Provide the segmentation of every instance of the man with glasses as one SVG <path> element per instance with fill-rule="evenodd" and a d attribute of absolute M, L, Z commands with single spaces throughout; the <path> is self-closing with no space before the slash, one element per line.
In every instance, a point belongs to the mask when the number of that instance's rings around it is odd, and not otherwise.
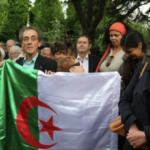
<path fill-rule="evenodd" d="M 51 71 L 56 72 L 57 68 L 57 65 L 55 60 L 49 59 L 40 55 L 39 55 L 38 51 L 38 47 L 40 47 L 42 42 L 42 33 L 37 29 L 33 27 L 24 27 L 20 30 L 19 34 L 19 38 L 21 42 L 22 47 L 25 51 L 26 52 L 26 56 L 24 58 L 20 58 L 15 62 L 27 68 L 35 69 L 40 70 L 44 72 L 47 71 Z"/>

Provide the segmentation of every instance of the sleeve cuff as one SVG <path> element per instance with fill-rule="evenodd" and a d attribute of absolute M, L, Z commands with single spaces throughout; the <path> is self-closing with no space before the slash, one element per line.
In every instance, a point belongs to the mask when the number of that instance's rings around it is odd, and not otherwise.
<path fill-rule="evenodd" d="M 128 117 L 126 121 L 125 119 L 125 127 L 128 132 L 133 123 L 137 120 L 135 116 L 133 115 L 132 115 Z"/>
<path fill-rule="evenodd" d="M 149 148 L 150 146 L 150 126 L 144 126 L 144 129 L 147 142 Z"/>

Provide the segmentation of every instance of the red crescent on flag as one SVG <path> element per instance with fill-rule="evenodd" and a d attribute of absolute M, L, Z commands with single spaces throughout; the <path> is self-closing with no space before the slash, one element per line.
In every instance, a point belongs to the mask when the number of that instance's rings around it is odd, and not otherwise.
<path fill-rule="evenodd" d="M 31 108 L 35 106 L 39 106 L 44 107 L 51 110 L 52 111 L 57 115 L 57 113 L 50 107 L 44 103 L 39 100 L 38 98 L 34 97 L 29 97 L 22 100 L 22 102 L 20 104 L 19 110 L 17 116 L 16 122 L 18 131 L 19 132 L 21 136 L 24 140 L 26 142 L 30 145 L 36 148 L 43 149 L 47 149 L 52 147 L 58 143 L 55 143 L 51 145 L 46 145 L 42 144 L 38 141 L 35 139 L 30 130 L 28 122 L 28 113 Z"/>

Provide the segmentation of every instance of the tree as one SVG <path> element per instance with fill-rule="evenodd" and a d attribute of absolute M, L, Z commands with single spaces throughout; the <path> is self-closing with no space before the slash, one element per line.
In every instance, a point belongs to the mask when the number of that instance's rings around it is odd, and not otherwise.
<path fill-rule="evenodd" d="M 8 4 L 6 0 L 5 1 L 1 1 L 0 4 L 0 14 L 1 18 L 0 25 L 0 34 L 1 35 L 3 30 L 4 26 L 7 21 L 8 11 Z M 1 36 L 0 37 L 0 40 L 2 40 Z"/>
<path fill-rule="evenodd" d="M 59 0 L 36 0 L 33 7 L 30 12 L 32 12 L 30 16 L 31 18 L 32 16 L 32 21 L 30 18 L 30 23 L 31 23 L 36 27 L 38 28 L 43 32 L 44 40 L 51 42 L 55 40 L 63 40 L 62 36 L 64 35 L 64 30 L 65 30 L 63 25 L 64 23 L 64 15 L 62 9 L 61 2 L 60 4 Z"/>
<path fill-rule="evenodd" d="M 7 21 L 4 23 L 3 28 L 1 34 L 1 38 L 2 36 L 3 41 L 8 41 L 6 40 L 10 39 L 18 40 L 18 33 L 20 29 L 23 25 L 27 25 L 28 17 L 28 12 L 30 5 L 30 1 L 28 0 L 23 0 L 25 1 L 19 0 L 8 0 L 7 5 L 8 5 L 7 14 L 8 14 L 7 17 Z"/>
<path fill-rule="evenodd" d="M 72 3 L 74 7 L 78 17 L 78 19 L 81 25 L 82 30 L 82 34 L 86 34 L 91 38 L 93 46 L 95 41 L 95 36 L 96 30 L 98 26 L 102 21 L 105 16 L 106 16 L 109 18 L 105 25 L 106 26 L 110 25 L 112 22 L 117 21 L 124 21 L 125 19 L 130 20 L 129 15 L 131 18 L 133 13 L 136 9 L 137 13 L 134 18 L 136 20 L 140 21 L 144 20 L 148 20 L 149 18 L 148 16 L 143 14 L 139 8 L 141 6 L 148 3 L 150 1 L 148 0 L 69 0 L 67 1 L 69 2 L 65 1 L 70 4 Z M 147 12 L 147 13 L 150 12 L 150 8 Z"/>

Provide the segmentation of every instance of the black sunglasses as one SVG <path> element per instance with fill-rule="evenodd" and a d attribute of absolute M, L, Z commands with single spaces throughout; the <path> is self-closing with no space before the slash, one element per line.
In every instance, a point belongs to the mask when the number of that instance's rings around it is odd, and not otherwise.
<path fill-rule="evenodd" d="M 114 57 L 115 56 L 109 56 L 107 59 L 106 64 L 104 64 L 108 67 L 109 66 L 111 62 Z"/>
<path fill-rule="evenodd" d="M 74 64 L 70 67 L 76 66 L 80 66 L 80 63 L 78 62 Z"/>

